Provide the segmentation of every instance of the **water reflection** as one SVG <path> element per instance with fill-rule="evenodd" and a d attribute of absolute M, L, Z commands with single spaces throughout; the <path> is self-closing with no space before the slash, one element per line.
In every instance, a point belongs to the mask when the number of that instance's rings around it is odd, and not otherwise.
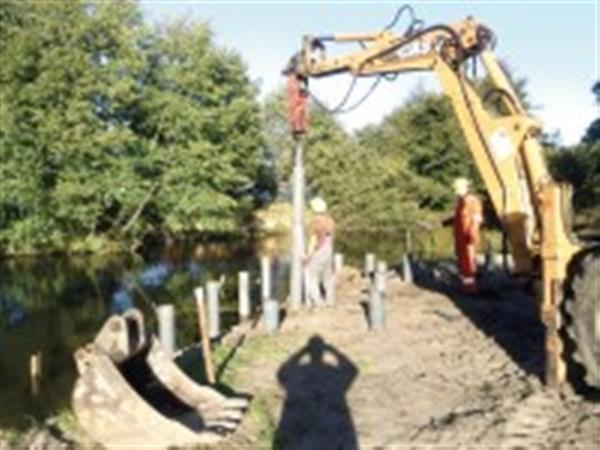
<path fill-rule="evenodd" d="M 178 330 L 177 343 L 183 347 L 198 339 L 193 288 L 225 275 L 222 300 L 223 326 L 230 326 L 236 319 L 237 271 L 249 270 L 254 281 L 259 275 L 258 259 L 263 253 L 262 245 L 250 242 L 241 242 L 233 244 L 183 245 L 147 251 L 142 257 L 130 255 L 24 258 L 0 261 L 0 397 L 2 401 L 0 428 L 24 428 L 31 425 L 31 418 L 42 419 L 69 406 L 71 389 L 76 375 L 72 353 L 77 347 L 91 340 L 103 322 L 110 314 L 122 312 L 132 306 L 140 308 L 144 313 L 149 330 L 155 330 L 156 323 L 152 306 L 170 301 L 176 305 Z M 274 261 L 274 285 L 279 296 L 286 291 L 288 261 L 285 247 L 271 245 L 268 254 Z M 43 374 L 40 395 L 36 397 L 31 396 L 28 378 L 30 354 L 39 351 L 43 354 Z M 253 298 L 258 298 L 258 285 L 253 283 Z"/>
<path fill-rule="evenodd" d="M 139 276 L 139 282 L 141 286 L 146 287 L 158 287 L 162 285 L 165 281 L 167 277 L 171 274 L 172 268 L 170 264 L 163 262 L 161 262 L 156 264 L 152 264 L 142 270 L 141 274 Z M 198 268 L 198 274 L 199 272 L 199 265 L 194 262 L 194 263 Z"/>
<path fill-rule="evenodd" d="M 184 346 L 197 340 L 196 313 L 192 290 L 208 281 L 225 275 L 222 290 L 222 324 L 225 329 L 236 321 L 237 271 L 250 271 L 252 299 L 259 299 L 259 256 L 270 255 L 273 261 L 272 274 L 274 297 L 280 300 L 286 299 L 289 264 L 287 239 L 269 238 L 256 242 L 212 243 L 197 245 L 177 245 L 166 248 L 147 249 L 142 256 L 122 255 L 23 258 L 0 261 L 0 397 L 1 401 L 0 428 L 22 428 L 31 426 L 30 417 L 42 419 L 69 406 L 71 389 L 76 375 L 72 354 L 76 348 L 93 339 L 100 326 L 109 315 L 136 305 L 144 313 L 148 330 L 155 330 L 156 322 L 152 306 L 166 302 L 175 303 L 177 313 L 177 345 Z M 369 235 L 362 233 L 355 236 L 338 236 L 339 250 L 345 254 L 347 262 L 360 266 L 364 252 L 373 251 L 391 263 L 402 256 L 402 237 L 395 234 L 385 236 L 380 233 Z M 40 396 L 31 397 L 28 379 L 30 354 L 40 351 L 44 355 Z"/>
<path fill-rule="evenodd" d="M 132 297 L 126 288 L 124 286 L 112 294 L 110 302 L 110 312 L 113 314 L 121 314 L 134 306 L 134 302 Z"/>
<path fill-rule="evenodd" d="M 0 296 L 0 311 L 1 323 L 6 323 L 6 325 L 10 327 L 19 325 L 21 323 L 25 320 L 26 316 L 25 310 L 19 304 L 12 300 L 3 296 Z"/>

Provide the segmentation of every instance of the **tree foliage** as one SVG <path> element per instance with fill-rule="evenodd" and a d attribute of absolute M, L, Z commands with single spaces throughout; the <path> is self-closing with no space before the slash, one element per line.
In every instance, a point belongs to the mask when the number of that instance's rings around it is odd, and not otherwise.
<path fill-rule="evenodd" d="M 66 2 L 4 2 L 0 4 L 0 89 L 2 110 L 0 136 L 0 245 L 6 253 L 68 247 L 74 242 L 101 236 L 116 238 L 139 238 L 149 233 L 179 234 L 190 231 L 225 232 L 233 230 L 245 219 L 254 205 L 253 186 L 261 168 L 262 138 L 256 88 L 248 78 L 244 64 L 236 53 L 214 46 L 209 28 L 203 23 L 178 22 L 154 29 L 145 25 L 136 1 L 91 3 L 75 0 Z"/>
<path fill-rule="evenodd" d="M 286 125 L 284 92 L 275 92 L 261 105 L 241 57 L 233 51 L 217 47 L 207 24 L 183 20 L 152 27 L 145 24 L 138 4 L 132 0 L 92 3 L 79 0 L 60 2 L 0 2 L 0 254 L 58 249 L 101 249 L 107 240 L 138 240 L 150 234 L 177 236 L 191 232 L 230 234 L 246 224 L 252 210 L 278 185 L 284 192 L 289 177 L 294 144 Z M 355 228 L 396 228 L 411 224 L 432 212 L 447 211 L 454 201 L 450 185 L 455 176 L 470 176 L 482 188 L 450 103 L 444 96 L 419 92 L 380 123 L 350 135 L 327 111 L 315 106 L 311 112 L 311 132 L 303 139 L 309 195 L 324 195 L 340 224 Z M 572 182 L 578 208 L 600 203 L 597 119 L 577 147 L 551 153 L 551 165 L 558 179 Z M 526 80 L 515 78 L 507 72 L 527 109 Z M 484 92 L 490 81 L 483 78 L 476 87 Z M 597 82 L 593 90 L 597 98 L 600 88 Z"/>
<path fill-rule="evenodd" d="M 317 193 L 326 197 L 339 221 L 348 226 L 358 228 L 366 227 L 371 228 L 402 227 L 438 212 L 448 212 L 455 198 L 450 185 L 455 177 L 466 176 L 474 180 L 475 188 L 488 202 L 486 194 L 449 100 L 446 96 L 418 91 L 406 103 L 387 116 L 380 124 L 367 126 L 353 135 L 347 134 L 327 112 L 316 108 L 311 113 L 311 129 L 305 142 L 308 182 L 313 194 Z M 565 148 L 555 148 L 548 152 L 551 172 L 557 180 L 568 182 L 574 187 L 574 204 L 577 210 L 596 207 L 600 202 L 600 146 L 597 140 L 590 141 L 590 130 L 580 144 Z M 285 123 L 283 95 L 279 93 L 267 101 L 264 116 L 267 141 L 279 180 L 288 178 L 292 143 Z M 526 78 L 517 79 L 507 70 L 516 92 L 526 109 L 533 108 L 528 101 Z M 489 86 L 489 81 L 484 77 L 476 87 L 483 93 Z M 507 114 L 500 107 L 488 104 L 491 114 Z M 495 216 L 489 207 L 488 221 L 494 223 Z M 592 91 L 597 94 L 600 89 L 597 82 Z M 588 128 L 593 131 L 596 121 Z"/>
<path fill-rule="evenodd" d="M 569 147 L 553 149 L 549 151 L 550 170 L 557 181 L 566 182 L 570 184 L 573 188 L 573 202 L 576 209 L 597 208 L 600 203 L 600 141 L 593 144 L 583 143 Z"/>
<path fill-rule="evenodd" d="M 569 147 L 562 147 L 552 144 L 547 150 L 550 170 L 556 180 L 569 183 L 573 188 L 573 200 L 576 210 L 596 208 L 600 205 L 600 118 L 596 118 L 589 126 L 580 143 Z M 600 82 L 596 82 L 591 90 L 595 97 L 596 104 L 600 105 Z"/>
<path fill-rule="evenodd" d="M 424 209 L 441 210 L 447 207 L 454 200 L 451 188 L 453 179 L 460 176 L 468 176 L 472 179 L 478 179 L 469 155 L 467 146 L 449 100 L 443 96 L 429 93 L 417 92 L 407 103 L 386 117 L 380 126 L 365 130 L 360 135 L 361 144 L 373 149 L 390 163 L 403 161 L 404 170 L 398 172 L 398 182 L 406 186 L 419 206 Z"/>
<path fill-rule="evenodd" d="M 464 165 L 465 158 L 455 154 L 461 144 L 460 130 L 447 123 L 451 115 L 448 104 L 441 97 L 424 95 L 415 97 L 408 105 L 397 110 L 378 126 L 372 126 L 360 131 L 356 136 L 348 134 L 328 112 L 314 105 L 311 115 L 310 130 L 303 142 L 305 152 L 307 184 L 310 195 L 322 194 L 327 200 L 340 225 L 354 228 L 402 228 L 426 216 L 430 210 L 447 206 L 452 194 L 443 184 L 461 170 L 452 164 Z M 293 145 L 285 120 L 285 101 L 281 91 L 267 99 L 264 109 L 265 134 L 268 149 L 280 183 L 284 185 L 290 174 Z M 448 161 L 439 161 L 442 156 Z"/>
<path fill-rule="evenodd" d="M 600 117 L 597 117 L 588 127 L 585 134 L 582 139 L 583 144 L 596 144 L 600 142 Z M 597 81 L 593 86 L 591 90 L 595 97 L 595 101 L 598 108 L 600 108 L 600 81 Z"/>

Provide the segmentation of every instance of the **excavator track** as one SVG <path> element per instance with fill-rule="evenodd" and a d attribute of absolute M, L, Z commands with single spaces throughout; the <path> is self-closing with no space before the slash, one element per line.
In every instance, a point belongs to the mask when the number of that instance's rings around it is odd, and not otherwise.
<path fill-rule="evenodd" d="M 566 330 L 573 344 L 573 359 L 585 369 L 584 379 L 587 385 L 600 389 L 600 246 L 588 251 L 575 261 L 571 273 L 570 292 L 566 299 L 565 306 L 568 317 Z"/>

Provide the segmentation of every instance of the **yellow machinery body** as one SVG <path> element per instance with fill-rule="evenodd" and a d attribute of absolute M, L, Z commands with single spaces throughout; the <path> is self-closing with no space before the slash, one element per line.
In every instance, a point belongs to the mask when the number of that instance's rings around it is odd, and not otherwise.
<path fill-rule="evenodd" d="M 514 273 L 541 277 L 541 286 L 539 299 L 540 315 L 546 327 L 546 377 L 548 384 L 557 385 L 565 381 L 566 369 L 562 356 L 563 346 L 559 334 L 561 323 L 560 304 L 569 263 L 584 248 L 571 236 L 566 213 L 570 209 L 570 186 L 557 184 L 549 174 L 538 137 L 541 132 L 541 123 L 528 115 L 505 72 L 490 48 L 493 36 L 490 30 L 470 17 L 463 21 L 448 25 L 438 25 L 399 36 L 389 30 L 367 34 L 344 34 L 321 37 L 305 36 L 301 51 L 293 57 L 288 71 L 304 79 L 348 73 L 355 77 L 368 77 L 419 71 L 429 71 L 435 73 L 445 93 L 450 99 L 475 163 L 506 233 L 515 264 Z M 465 62 L 476 57 L 482 62 L 493 90 L 499 95 L 505 113 L 499 114 L 487 109 L 474 84 L 465 74 Z M 361 49 L 329 58 L 325 53 L 326 42 L 345 43 L 360 43 Z"/>

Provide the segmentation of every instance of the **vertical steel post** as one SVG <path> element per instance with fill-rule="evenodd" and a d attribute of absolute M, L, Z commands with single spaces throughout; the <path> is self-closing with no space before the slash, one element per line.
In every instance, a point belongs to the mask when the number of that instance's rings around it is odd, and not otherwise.
<path fill-rule="evenodd" d="M 38 351 L 30 356 L 30 383 L 31 391 L 32 395 L 37 396 L 40 390 L 40 385 L 42 373 L 42 355 L 41 351 Z"/>
<path fill-rule="evenodd" d="M 385 291 L 385 278 L 387 270 L 387 266 L 382 266 L 386 271 L 381 271 L 377 270 L 374 274 L 374 279 L 371 284 L 369 302 L 369 313 L 370 327 L 372 331 L 379 331 L 385 329 L 385 309 L 384 305 Z"/>
<path fill-rule="evenodd" d="M 402 260 L 402 279 L 407 283 L 413 284 L 413 276 L 411 263 L 409 255 L 405 252 L 403 255 Z"/>
<path fill-rule="evenodd" d="M 333 260 L 333 268 L 332 279 L 330 283 L 329 289 L 331 289 L 330 298 L 325 300 L 329 302 L 328 304 L 332 305 L 335 303 L 337 294 L 337 289 L 341 276 L 340 276 L 344 266 L 344 255 L 340 253 L 335 253 Z"/>
<path fill-rule="evenodd" d="M 250 316 L 251 311 L 251 307 L 249 287 L 249 274 L 246 270 L 238 273 L 238 292 L 239 310 L 238 308 L 239 318 L 240 322 L 247 320 Z"/>
<path fill-rule="evenodd" d="M 413 283 L 413 277 L 411 261 L 411 251 L 412 247 L 411 230 L 407 227 L 405 230 L 405 250 L 402 257 L 402 279 L 407 283 Z"/>
<path fill-rule="evenodd" d="M 220 322 L 219 299 L 220 283 L 216 281 L 209 281 L 206 286 L 207 301 L 208 307 L 208 321 L 209 337 L 212 339 L 218 338 L 220 334 Z"/>
<path fill-rule="evenodd" d="M 173 356 L 176 350 L 175 335 L 175 310 L 173 304 L 165 304 L 157 306 L 156 310 L 158 318 L 159 332 L 159 339 L 164 348 L 169 355 Z"/>
<path fill-rule="evenodd" d="M 277 300 L 271 299 L 266 299 L 264 302 L 264 309 L 263 318 L 266 330 L 270 334 L 276 333 L 279 327 L 279 305 Z"/>
<path fill-rule="evenodd" d="M 344 265 L 344 255 L 341 253 L 336 253 L 334 256 L 334 270 L 335 274 L 339 274 L 343 269 Z"/>
<path fill-rule="evenodd" d="M 206 378 L 209 384 L 215 384 L 216 379 L 215 375 L 214 366 L 212 360 L 212 353 L 210 345 L 210 340 L 208 331 L 206 305 L 204 295 L 204 289 L 201 287 L 195 289 L 195 295 L 198 318 L 198 329 L 202 347 L 203 365 L 205 372 Z"/>
<path fill-rule="evenodd" d="M 271 297 L 271 267 L 270 258 L 267 256 L 263 256 L 261 259 L 261 300 L 264 307 L 264 302 Z"/>
<path fill-rule="evenodd" d="M 365 267 L 364 265 L 365 276 L 368 277 L 372 276 L 375 270 L 376 262 L 376 258 L 375 254 L 371 253 L 369 253 L 365 255 L 365 263 L 364 261 Z"/>
<path fill-rule="evenodd" d="M 377 264 L 375 282 L 378 290 L 383 293 L 386 289 L 387 273 L 388 269 L 387 268 L 387 263 L 384 261 L 379 261 Z"/>
<path fill-rule="evenodd" d="M 292 229 L 292 247 L 290 281 L 290 293 L 291 309 L 296 310 L 300 308 L 302 304 L 303 292 L 303 260 L 305 249 L 304 224 L 305 179 L 303 163 L 303 151 L 301 138 L 297 138 L 294 159 L 294 164 L 292 178 L 292 202 L 293 206 Z"/>

